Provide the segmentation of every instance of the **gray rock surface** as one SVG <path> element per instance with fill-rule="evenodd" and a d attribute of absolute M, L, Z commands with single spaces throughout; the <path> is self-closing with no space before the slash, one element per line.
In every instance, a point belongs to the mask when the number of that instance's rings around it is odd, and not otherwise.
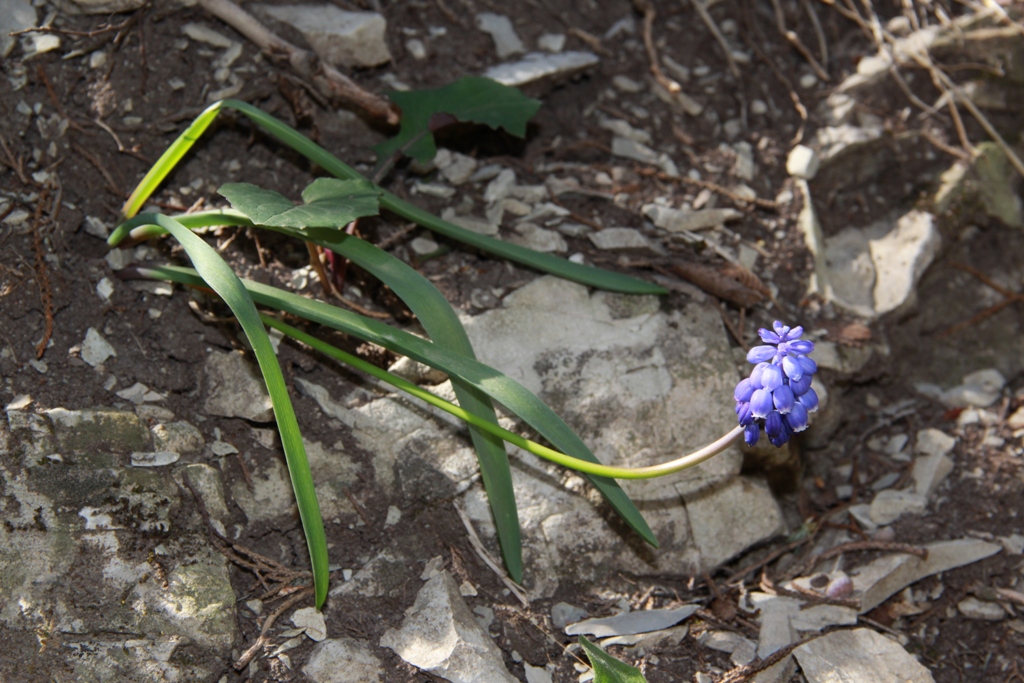
<path fill-rule="evenodd" d="M 98 332 L 93 328 L 89 327 L 87 331 L 84 339 L 82 343 L 80 352 L 82 360 L 91 366 L 95 367 L 103 363 L 110 358 L 117 355 L 116 351 L 112 345 Z"/>
<path fill-rule="evenodd" d="M 505 85 L 520 86 L 543 79 L 564 77 L 599 63 L 599 58 L 591 52 L 577 51 L 568 51 L 559 53 L 529 53 L 517 62 L 506 63 L 490 67 L 483 75 Z"/>
<path fill-rule="evenodd" d="M 250 363 L 242 353 L 213 351 L 207 358 L 204 369 L 207 399 L 204 404 L 204 409 L 208 414 L 226 417 L 236 417 L 259 422 L 269 422 L 273 420 L 272 404 L 264 382 L 258 371 L 254 361 Z"/>
<path fill-rule="evenodd" d="M 290 25 L 302 33 L 306 40 L 321 59 L 336 67 L 373 67 L 389 62 L 391 58 L 385 38 L 386 20 L 381 14 L 370 12 L 358 12 L 346 11 L 330 4 L 306 5 L 261 5 L 262 11 L 276 19 Z"/>
<path fill-rule="evenodd" d="M 49 622 L 73 648 L 62 648 L 53 656 L 64 657 L 79 681 L 98 674 L 104 680 L 208 680 L 214 673 L 171 655 L 185 644 L 202 660 L 229 658 L 238 633 L 226 559 L 208 546 L 207 531 L 198 516 L 174 513 L 184 504 L 176 478 L 190 467 L 200 481 L 199 468 L 212 474 L 207 481 L 221 498 L 220 508 L 211 504 L 212 488 L 199 486 L 211 512 L 227 517 L 217 471 L 202 463 L 181 468 L 136 468 L 123 466 L 125 455 L 136 447 L 150 448 L 150 432 L 134 413 L 106 410 L 74 411 L 57 408 L 40 415 L 7 410 L 10 451 L 20 457 L 0 461 L 0 484 L 15 506 L 0 529 L 0 622 L 8 629 L 33 633 Z M 159 545 L 138 542 L 140 535 L 161 535 Z"/>
<path fill-rule="evenodd" d="M 644 235 L 634 228 L 612 227 L 588 234 L 588 238 L 599 249 L 608 250 L 637 248 L 651 249 L 652 244 Z"/>
<path fill-rule="evenodd" d="M 804 644 L 794 650 L 794 655 L 809 683 L 878 683 L 885 681 L 904 683 L 935 683 L 931 673 L 900 645 L 892 640 L 870 629 L 860 628 L 833 632 Z"/>
<path fill-rule="evenodd" d="M 381 638 L 381 646 L 389 648 L 411 665 L 454 683 L 515 683 L 516 679 L 506 670 L 501 652 L 481 627 L 463 600 L 456 584 L 448 572 L 442 570 L 430 578 L 418 593 L 414 605 L 406 611 L 406 616 L 400 628 L 387 630 Z"/>
<path fill-rule="evenodd" d="M 1 0 L 0 5 L 0 58 L 6 58 L 10 53 L 16 43 L 16 39 L 7 34 L 36 26 L 37 18 L 36 10 L 29 0 Z"/>
<path fill-rule="evenodd" d="M 893 221 L 882 221 L 863 229 L 849 227 L 825 240 L 826 277 L 835 303 L 864 317 L 874 317 L 896 310 L 912 299 L 917 283 L 938 252 L 941 242 L 932 214 L 914 210 Z"/>
<path fill-rule="evenodd" d="M 506 16 L 488 12 L 476 15 L 476 24 L 479 29 L 490 35 L 495 44 L 495 48 L 499 59 L 504 59 L 525 52 L 525 47 L 516 32 L 510 19 Z"/>
<path fill-rule="evenodd" d="M 985 602 L 973 597 L 968 597 L 959 602 L 957 606 L 959 612 L 969 619 L 989 621 L 1000 621 L 1006 618 L 1006 613 L 1002 607 L 997 603 L 993 602 Z"/>
<path fill-rule="evenodd" d="M 303 673 L 314 683 L 381 683 L 380 674 L 382 665 L 370 646 L 360 641 L 350 638 L 326 639 L 314 648 L 308 662 L 303 668 Z"/>
<path fill-rule="evenodd" d="M 743 216 L 742 212 L 729 208 L 693 210 L 681 210 L 656 204 L 647 204 L 642 207 L 642 212 L 658 227 L 671 232 L 695 231 L 722 225 L 728 221 L 737 219 Z"/>
<path fill-rule="evenodd" d="M 1000 545 L 976 539 L 965 538 L 957 540 L 933 542 L 922 546 L 929 552 L 926 558 L 904 553 L 895 553 L 883 556 L 865 566 L 847 571 L 855 584 L 852 597 L 860 601 L 859 613 L 868 612 L 902 589 L 925 577 L 984 559 L 1002 550 Z"/>
<path fill-rule="evenodd" d="M 700 555 L 700 566 L 703 571 L 708 571 L 737 555 L 754 543 L 770 539 L 784 530 L 782 511 L 764 481 L 749 476 L 741 476 L 695 491 L 681 492 L 685 501 L 692 537 Z"/>
<path fill-rule="evenodd" d="M 581 286 L 546 276 L 505 297 L 503 307 L 463 321 L 480 360 L 504 372 L 543 399 L 590 444 L 601 461 L 631 467 L 672 460 L 715 440 L 734 426 L 732 391 L 738 375 L 715 309 L 693 304 L 675 313 L 662 312 L 656 298 L 589 292 Z M 523 529 L 527 580 L 533 595 L 550 594 L 562 576 L 587 582 L 614 570 L 643 572 L 708 567 L 775 531 L 781 517 L 769 515 L 753 536 L 741 537 L 751 527 L 736 525 L 737 534 L 699 544 L 687 509 L 693 504 L 698 525 L 711 524 L 714 516 L 731 519 L 729 512 L 714 507 L 714 501 L 736 503 L 734 492 L 746 492 L 757 502 L 767 492 L 748 482 L 711 490 L 737 474 L 742 455 L 732 448 L 700 466 L 664 479 L 622 482 L 658 537 L 662 547 L 655 553 L 623 543 L 586 497 L 589 487 L 579 478 L 525 453 L 514 454 L 513 476 Z M 466 509 L 479 531 L 493 536 L 490 510 L 478 484 L 466 492 Z M 743 498 L 738 509 L 749 509 Z"/>

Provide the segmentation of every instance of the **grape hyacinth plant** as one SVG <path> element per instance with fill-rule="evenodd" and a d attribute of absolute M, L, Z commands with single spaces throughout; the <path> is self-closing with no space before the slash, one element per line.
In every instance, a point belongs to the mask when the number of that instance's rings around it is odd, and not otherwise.
<path fill-rule="evenodd" d="M 817 371 L 817 364 L 808 356 L 814 349 L 814 343 L 800 338 L 803 334 L 802 326 L 791 328 L 776 320 L 773 324 L 774 332 L 762 327 L 758 334 L 765 344 L 754 347 L 747 353 L 747 361 L 755 365 L 749 377 L 740 381 L 735 389 L 736 413 L 740 424 L 744 429 L 744 441 L 753 447 L 758 441 L 762 428 L 774 446 L 780 447 L 790 439 L 793 433 L 801 432 L 808 427 L 808 414 L 817 411 L 819 398 L 811 386 L 813 374 Z"/>

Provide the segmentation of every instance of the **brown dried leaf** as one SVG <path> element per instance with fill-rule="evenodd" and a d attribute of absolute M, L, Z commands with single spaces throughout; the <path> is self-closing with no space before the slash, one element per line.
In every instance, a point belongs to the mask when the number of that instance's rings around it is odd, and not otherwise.
<path fill-rule="evenodd" d="M 840 332 L 840 342 L 852 342 L 857 343 L 870 341 L 872 337 L 870 328 L 861 323 L 851 323 L 842 328 Z"/>
<path fill-rule="evenodd" d="M 722 266 L 721 271 L 723 274 L 733 278 L 750 289 L 760 293 L 766 298 L 771 296 L 771 290 L 751 271 L 742 265 L 733 263 L 728 263 Z"/>
<path fill-rule="evenodd" d="M 722 300 L 743 308 L 752 307 L 766 298 L 765 294 L 724 273 L 716 268 L 700 264 L 688 262 L 677 262 L 670 265 L 669 269 L 679 277 L 694 284 L 706 292 Z"/>

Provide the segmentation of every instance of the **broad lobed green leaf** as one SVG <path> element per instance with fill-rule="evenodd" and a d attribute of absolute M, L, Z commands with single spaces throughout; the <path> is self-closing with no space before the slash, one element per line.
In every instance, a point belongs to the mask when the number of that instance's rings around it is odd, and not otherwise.
<path fill-rule="evenodd" d="M 334 178 L 317 178 L 302 193 L 304 203 L 297 205 L 282 194 L 247 183 L 229 183 L 221 186 L 218 192 L 228 200 L 234 208 L 249 217 L 254 223 L 266 226 L 300 228 L 343 228 L 357 218 L 379 214 L 380 198 L 383 191 L 366 180 L 342 180 Z"/>
<path fill-rule="evenodd" d="M 436 144 L 430 128 L 431 118 L 436 114 L 449 114 L 459 121 L 483 124 L 495 129 L 501 128 L 518 137 L 525 137 L 527 123 L 536 113 L 541 105 L 540 101 L 525 96 L 517 89 L 484 77 L 467 76 L 440 88 L 388 93 L 388 97 L 401 108 L 402 114 L 399 133 L 394 137 L 374 147 L 381 160 L 399 151 L 423 163 L 430 161 L 436 155 Z"/>

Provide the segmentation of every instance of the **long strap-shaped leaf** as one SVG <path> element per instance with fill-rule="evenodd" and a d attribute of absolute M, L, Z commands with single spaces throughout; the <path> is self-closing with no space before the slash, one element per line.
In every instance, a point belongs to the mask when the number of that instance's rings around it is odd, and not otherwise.
<path fill-rule="evenodd" d="M 509 409 L 561 451 L 575 458 L 595 463 L 600 462 L 570 427 L 542 401 L 524 387 L 497 370 L 463 355 L 454 353 L 432 342 L 407 333 L 375 320 L 314 300 L 249 280 L 242 280 L 243 285 L 256 303 L 287 312 L 376 344 L 446 372 L 450 376 L 457 376 Z M 590 480 L 623 519 L 649 543 L 657 547 L 655 536 L 629 497 L 614 480 L 599 476 L 587 475 Z M 157 279 L 165 279 L 191 286 L 203 286 L 202 280 L 190 269 L 172 266 L 136 268 L 140 274 Z"/>
<path fill-rule="evenodd" d="M 456 353 L 475 359 L 475 353 L 462 325 L 449 303 L 431 282 L 399 259 L 365 241 L 335 229 L 274 227 L 261 226 L 289 236 L 316 243 L 351 260 L 390 287 L 417 317 L 432 340 Z M 510 576 L 517 582 L 521 582 L 523 569 L 520 528 L 508 458 L 502 439 L 475 426 L 470 426 L 470 433 L 480 464 L 482 478 L 493 514 L 498 539 Z M 452 384 L 461 407 L 496 426 L 497 421 L 491 401 L 484 393 L 453 375 Z M 192 228 L 214 225 L 252 225 L 248 218 L 234 210 L 202 212 L 176 217 L 182 224 Z M 140 239 L 152 237 L 164 232 L 160 226 L 135 224 L 146 218 L 142 216 L 126 223 L 132 237 Z"/>
<path fill-rule="evenodd" d="M 315 591 L 315 604 L 318 610 L 326 599 L 329 575 L 326 539 L 312 478 L 300 432 L 282 373 L 268 336 L 253 302 L 242 283 L 217 252 L 185 226 L 165 216 L 149 215 L 147 219 L 168 231 L 181 243 L 196 269 L 197 281 L 210 287 L 225 301 L 242 327 L 254 351 L 271 398 L 306 539 L 313 571 Z"/>
<path fill-rule="evenodd" d="M 484 251 L 522 264 L 532 268 L 584 284 L 612 291 L 641 294 L 666 294 L 665 290 L 657 285 L 624 275 L 575 263 L 552 255 L 538 252 L 461 228 L 403 200 L 382 188 L 381 206 L 428 229 Z M 365 179 L 361 174 L 321 147 L 274 117 L 247 103 L 230 99 L 214 103 L 197 118 L 167 150 L 145 176 L 122 209 L 125 217 L 135 216 L 145 201 L 213 121 L 222 108 L 236 109 L 262 127 L 273 136 L 338 178 L 345 179 Z M 108 240 L 112 245 L 123 239 L 123 233 L 116 231 Z"/>

